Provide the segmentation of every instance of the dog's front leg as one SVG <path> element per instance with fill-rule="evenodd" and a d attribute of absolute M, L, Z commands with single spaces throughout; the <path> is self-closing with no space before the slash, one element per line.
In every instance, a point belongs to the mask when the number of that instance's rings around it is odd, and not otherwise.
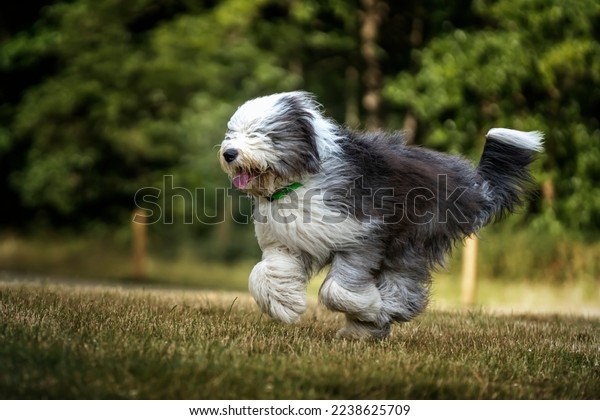
<path fill-rule="evenodd" d="M 261 309 L 275 319 L 287 323 L 295 323 L 306 309 L 306 287 L 309 275 L 304 264 L 299 255 L 293 254 L 283 247 L 272 247 L 263 250 L 263 258 L 252 270 L 249 280 L 249 288 L 251 293 Z"/>

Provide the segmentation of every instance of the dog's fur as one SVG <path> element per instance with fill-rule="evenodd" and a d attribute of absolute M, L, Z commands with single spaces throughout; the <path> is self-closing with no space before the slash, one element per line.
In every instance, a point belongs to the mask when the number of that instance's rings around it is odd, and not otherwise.
<path fill-rule="evenodd" d="M 250 290 L 262 310 L 278 320 L 288 323 L 297 321 L 306 308 L 305 286 L 315 272 L 330 264 L 330 270 L 319 292 L 320 301 L 329 309 L 346 313 L 347 323 L 338 335 L 351 338 L 386 337 L 394 321 L 409 321 L 425 309 L 428 299 L 432 270 L 443 262 L 455 242 L 462 240 L 496 218 L 522 204 L 533 182 L 528 169 L 536 152 L 542 150 L 542 133 L 499 129 L 490 129 L 478 168 L 465 159 L 405 144 L 402 134 L 356 132 L 343 128 L 324 116 L 311 95 L 304 92 L 288 92 L 257 98 L 242 105 L 231 118 L 219 154 L 222 167 L 232 178 L 234 185 L 255 197 L 255 232 L 264 256 L 250 274 Z M 272 195 L 296 181 L 303 185 L 278 199 Z"/>

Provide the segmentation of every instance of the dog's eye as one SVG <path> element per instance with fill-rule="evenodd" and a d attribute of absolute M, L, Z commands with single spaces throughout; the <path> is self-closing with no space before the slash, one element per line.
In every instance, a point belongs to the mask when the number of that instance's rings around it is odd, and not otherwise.
<path fill-rule="evenodd" d="M 272 140 L 272 136 L 270 136 L 265 133 L 258 131 L 254 131 L 247 134 L 246 137 L 250 139 L 258 139 L 264 141 Z"/>

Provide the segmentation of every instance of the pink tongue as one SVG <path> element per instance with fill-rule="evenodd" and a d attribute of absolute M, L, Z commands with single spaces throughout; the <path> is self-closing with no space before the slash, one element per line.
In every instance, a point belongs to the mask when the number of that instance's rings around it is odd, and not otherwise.
<path fill-rule="evenodd" d="M 245 188 L 249 182 L 250 182 L 251 178 L 250 174 L 241 172 L 235 175 L 232 180 L 233 184 L 236 188 L 241 189 Z"/>

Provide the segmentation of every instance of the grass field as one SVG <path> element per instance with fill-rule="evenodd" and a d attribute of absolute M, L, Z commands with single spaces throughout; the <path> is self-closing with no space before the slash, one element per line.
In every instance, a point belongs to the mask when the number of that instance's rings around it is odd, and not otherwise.
<path fill-rule="evenodd" d="M 52 284 L 0 281 L 0 398 L 36 398 L 248 399 L 416 399 L 427 398 L 594 399 L 600 397 L 600 322 L 598 318 L 550 315 L 495 315 L 479 311 L 462 312 L 433 309 L 409 324 L 396 326 L 390 339 L 379 342 L 353 342 L 334 339 L 335 331 L 342 325 L 342 315 L 327 312 L 314 302 L 299 324 L 291 326 L 278 324 L 261 315 L 252 300 L 244 293 L 229 293 Z"/>
<path fill-rule="evenodd" d="M 116 285 L 139 285 L 140 281 L 132 277 L 132 262 L 129 248 L 101 238 L 92 241 L 89 237 L 68 237 L 61 240 L 51 237 L 27 238 L 0 234 L 0 281 L 14 276 L 43 279 L 74 279 L 83 282 L 92 281 Z M 594 247 L 584 260 L 577 260 L 575 250 L 572 260 L 578 262 L 578 275 L 561 281 L 520 276 L 505 278 L 496 278 L 479 274 L 476 304 L 496 312 L 559 313 L 600 317 L 600 279 L 595 268 L 586 265 L 596 252 Z M 244 292 L 248 290 L 248 275 L 257 259 L 227 263 L 203 260 L 197 247 L 182 247 L 182 252 L 172 259 L 149 254 L 147 262 L 147 274 L 143 284 L 161 287 L 171 287 Z M 461 308 L 460 289 L 461 266 L 460 258 L 453 258 L 447 269 L 434 274 L 432 308 L 452 310 Z M 315 297 L 324 277 L 324 271 L 309 283 L 309 293 Z M 478 268 L 484 268 L 490 261 L 481 260 Z M 528 264 L 524 261 L 515 260 L 514 265 Z M 524 249 L 526 244 L 521 243 L 518 249 Z M 488 241 L 484 246 L 488 247 L 494 244 Z M 538 266 L 544 267 L 543 261 Z"/>

